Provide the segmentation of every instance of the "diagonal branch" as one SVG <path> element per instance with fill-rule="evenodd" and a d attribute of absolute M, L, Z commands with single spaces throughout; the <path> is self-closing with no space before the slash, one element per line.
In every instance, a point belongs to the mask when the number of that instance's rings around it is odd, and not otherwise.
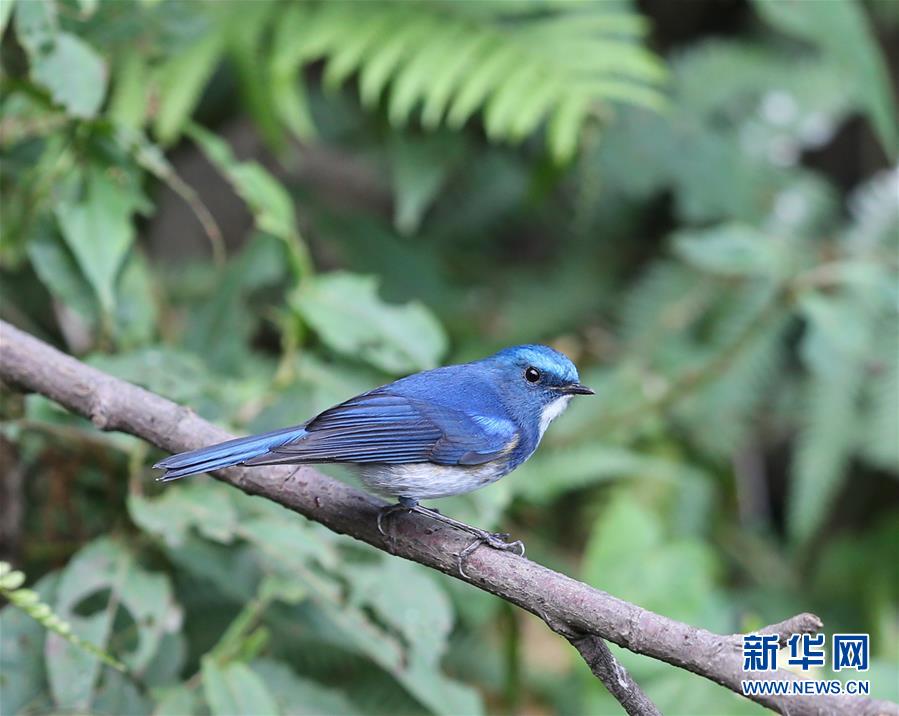
<path fill-rule="evenodd" d="M 615 697 L 630 716 L 661 716 L 661 713 L 655 705 L 645 694 L 615 657 L 604 640 L 594 635 L 584 635 L 567 639 L 576 648 L 592 671 L 604 684 L 611 694 Z"/>
<path fill-rule="evenodd" d="M 760 678 L 794 680 L 801 678 L 787 671 L 757 673 L 742 671 L 741 635 L 718 635 L 646 610 L 512 553 L 480 548 L 466 560 L 466 578 L 459 575 L 455 555 L 469 543 L 468 535 L 414 514 L 395 521 L 389 542 L 377 529 L 375 516 L 384 503 L 306 466 L 261 468 L 234 468 L 217 473 L 217 478 L 253 495 L 265 497 L 341 533 L 455 577 L 498 596 L 542 618 L 552 629 L 573 643 L 598 676 L 622 674 L 603 652 L 603 638 L 630 650 L 684 668 L 741 694 L 741 681 Z M 91 419 L 98 429 L 127 432 L 171 452 L 193 449 L 233 437 L 187 409 L 146 390 L 92 368 L 0 320 L 0 380 L 14 387 L 42 394 L 74 412 Z M 801 695 L 754 695 L 750 698 L 783 714 L 899 714 L 899 705 L 847 694 Z M 822 622 L 812 614 L 803 614 L 767 629 L 784 639 L 792 632 L 813 632 L 822 628 Z M 654 713 L 648 699 L 636 713 Z M 634 691 L 627 678 L 621 676 L 624 691 Z"/>

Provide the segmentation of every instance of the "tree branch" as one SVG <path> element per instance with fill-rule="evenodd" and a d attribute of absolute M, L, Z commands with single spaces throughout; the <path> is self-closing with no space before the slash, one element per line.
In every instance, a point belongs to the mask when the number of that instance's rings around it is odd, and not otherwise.
<path fill-rule="evenodd" d="M 584 635 L 576 637 L 568 637 L 568 641 L 576 648 L 592 671 L 604 684 L 609 691 L 619 702 L 630 716 L 661 716 L 661 712 L 640 688 L 612 653 L 605 641 L 595 635 Z"/>
<path fill-rule="evenodd" d="M 511 553 L 480 547 L 466 561 L 467 578 L 458 574 L 456 554 L 468 544 L 470 536 L 413 513 L 393 522 L 390 541 L 377 530 L 376 515 L 384 503 L 306 466 L 260 468 L 233 468 L 217 473 L 216 477 L 246 492 L 270 499 L 331 529 L 445 573 L 498 596 L 542 618 L 552 629 L 573 643 L 594 671 L 620 699 L 631 694 L 630 713 L 658 713 L 604 649 L 601 639 L 609 640 L 627 649 L 684 668 L 741 694 L 741 680 L 767 679 L 795 680 L 801 678 L 787 671 L 742 672 L 741 635 L 718 635 L 651 612 Z M 18 388 L 43 394 L 72 411 L 91 419 L 98 429 L 128 432 L 172 453 L 192 449 L 233 437 L 189 410 L 155 394 L 90 367 L 6 323 L 0 321 L 0 380 Z M 899 705 L 855 696 L 831 695 L 753 695 L 752 699 L 783 714 L 899 714 Z M 804 613 L 767 629 L 784 639 L 792 632 L 815 632 L 823 627 L 819 618 Z"/>

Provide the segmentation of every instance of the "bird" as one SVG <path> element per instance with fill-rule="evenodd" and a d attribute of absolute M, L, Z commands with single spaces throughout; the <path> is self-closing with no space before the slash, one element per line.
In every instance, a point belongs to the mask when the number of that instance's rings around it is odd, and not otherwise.
<path fill-rule="evenodd" d="M 420 501 L 464 494 L 493 483 L 516 469 L 534 453 L 550 423 L 564 412 L 573 396 L 595 394 L 581 382 L 576 367 L 566 355 L 546 345 L 530 344 L 509 347 L 480 360 L 423 371 L 362 393 L 324 411 L 301 424 L 173 455 L 153 465 L 166 471 L 158 479 L 163 482 L 233 466 L 340 463 L 352 466 L 368 492 L 397 502 L 382 508 L 377 517 L 378 530 L 384 535 L 383 518 L 397 512 L 417 512 L 467 532 L 476 538 L 457 555 L 462 574 L 464 559 L 481 544 L 525 554 L 522 541 L 507 542 L 509 535 L 480 529 L 420 505 Z"/>

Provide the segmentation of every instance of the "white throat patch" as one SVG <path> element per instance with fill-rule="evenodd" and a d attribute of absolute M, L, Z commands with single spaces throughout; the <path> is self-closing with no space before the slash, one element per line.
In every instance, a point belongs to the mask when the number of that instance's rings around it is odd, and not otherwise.
<path fill-rule="evenodd" d="M 544 407 L 541 416 L 539 429 L 541 438 L 548 427 L 553 420 L 564 412 L 567 407 L 572 396 L 569 395 L 560 397 L 555 400 Z"/>

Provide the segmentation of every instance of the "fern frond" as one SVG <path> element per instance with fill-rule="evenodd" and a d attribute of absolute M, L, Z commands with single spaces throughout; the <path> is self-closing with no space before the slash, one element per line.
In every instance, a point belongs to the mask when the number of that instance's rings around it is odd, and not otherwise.
<path fill-rule="evenodd" d="M 841 370 L 835 375 L 815 375 L 806 387 L 804 415 L 806 424 L 800 433 L 793 460 L 789 512 L 789 525 L 794 538 L 802 543 L 813 535 L 828 513 L 846 475 L 846 467 L 855 443 L 855 435 L 847 427 L 858 420 L 855 407 L 860 387 L 860 375 L 855 364 L 847 370 Z"/>
<path fill-rule="evenodd" d="M 623 338 L 637 355 L 652 356 L 650 349 L 657 341 L 660 335 L 664 335 L 667 341 L 682 342 L 683 337 L 693 324 L 714 306 L 720 295 L 712 281 L 704 277 L 697 279 L 697 273 L 685 266 L 672 262 L 659 262 L 648 269 L 629 293 L 621 313 Z M 659 358 L 666 356 L 665 352 L 659 351 Z"/>
<path fill-rule="evenodd" d="M 809 325 L 801 349 L 803 361 L 809 370 L 809 377 L 805 387 L 804 425 L 799 435 L 793 458 L 792 481 L 789 504 L 789 529 L 798 542 L 806 542 L 823 523 L 846 477 L 848 462 L 859 446 L 860 400 L 864 386 L 865 368 L 877 328 L 877 313 L 868 302 L 864 293 L 856 291 L 837 296 L 809 295 L 800 303 Z"/>
<path fill-rule="evenodd" d="M 899 326 L 895 296 L 897 272 L 893 257 L 899 249 L 899 204 L 896 200 L 896 183 L 899 173 L 894 169 L 876 175 L 856 190 L 850 198 L 850 209 L 853 221 L 843 237 L 844 247 L 855 263 L 857 290 L 864 288 L 869 301 L 876 305 L 879 316 L 875 342 L 867 363 L 869 377 L 866 382 L 865 413 L 866 420 L 861 438 L 863 455 L 877 465 L 888 470 L 899 471 Z"/>
<path fill-rule="evenodd" d="M 875 352 L 874 365 L 877 369 L 868 386 L 866 422 L 862 431 L 862 447 L 864 456 L 878 466 L 899 473 L 899 361 L 896 357 L 899 353 L 899 328 L 893 315 L 888 322 L 879 333 L 877 349 Z"/>
<path fill-rule="evenodd" d="M 896 188 L 899 181 L 899 169 L 894 168 L 876 175 L 856 190 L 850 197 L 850 210 L 854 221 L 846 235 L 846 244 L 850 252 L 857 254 L 885 248 L 894 253 L 899 247 L 899 204 L 896 200 Z"/>
<path fill-rule="evenodd" d="M 278 22 L 274 29 L 268 70 L 272 101 L 280 119 L 295 136 L 302 140 L 307 139 L 314 134 L 314 126 L 303 89 L 305 85 L 297 80 L 296 75 L 304 61 L 308 60 L 307 49 L 303 44 L 297 42 L 291 32 L 305 22 L 305 7 L 292 3 Z"/>
<path fill-rule="evenodd" d="M 56 633 L 76 647 L 98 658 L 108 665 L 122 672 L 126 672 L 126 666 L 107 652 L 73 633 L 71 625 L 58 616 L 49 605 L 41 602 L 38 594 L 34 590 L 20 588 L 26 577 L 21 571 L 13 570 L 8 562 L 0 562 L 0 596 L 8 600 L 11 605 L 23 611 L 49 631 Z"/>
<path fill-rule="evenodd" d="M 581 127 L 603 102 L 616 101 L 658 108 L 664 100 L 658 87 L 665 74 L 662 64 L 638 42 L 646 27 L 638 15 L 610 11 L 600 5 L 549 5 L 529 11 L 500 2 L 472 9 L 481 3 L 326 3 L 295 6 L 282 18 L 275 41 L 271 74 L 280 79 L 312 60 L 325 60 L 324 82 L 335 89 L 357 74 L 360 97 L 367 107 L 376 104 L 387 90 L 386 104 L 391 125 L 404 127 L 420 107 L 422 124 L 430 130 L 443 124 L 458 129 L 479 111 L 483 114 L 485 128 L 492 141 L 518 142 L 547 122 L 549 147 L 556 160 L 568 160 L 576 150 Z"/>
<path fill-rule="evenodd" d="M 710 117 L 714 113 L 723 113 L 737 123 L 745 122 L 747 108 L 756 105 L 771 89 L 775 77 L 779 92 L 791 103 L 792 115 L 789 122 L 779 127 L 803 139 L 802 123 L 811 116 L 833 122 L 853 108 L 851 98 L 845 90 L 845 80 L 833 66 L 816 59 L 796 58 L 775 47 L 731 40 L 711 39 L 696 44 L 679 53 L 672 63 L 672 89 L 679 99 L 678 106 L 700 117 Z M 785 65 L 790 67 L 790 73 L 783 72 Z"/>
<path fill-rule="evenodd" d="M 770 291 L 763 287 L 749 285 L 742 290 L 734 291 L 727 308 L 717 320 L 709 340 L 714 349 L 713 357 L 706 359 L 708 366 L 717 366 L 722 359 L 726 365 L 708 384 L 680 406 L 676 413 L 690 429 L 693 439 L 708 454 L 724 459 L 730 457 L 744 442 L 755 421 L 759 407 L 768 392 L 783 356 L 782 337 L 787 317 L 770 314 Z"/>

